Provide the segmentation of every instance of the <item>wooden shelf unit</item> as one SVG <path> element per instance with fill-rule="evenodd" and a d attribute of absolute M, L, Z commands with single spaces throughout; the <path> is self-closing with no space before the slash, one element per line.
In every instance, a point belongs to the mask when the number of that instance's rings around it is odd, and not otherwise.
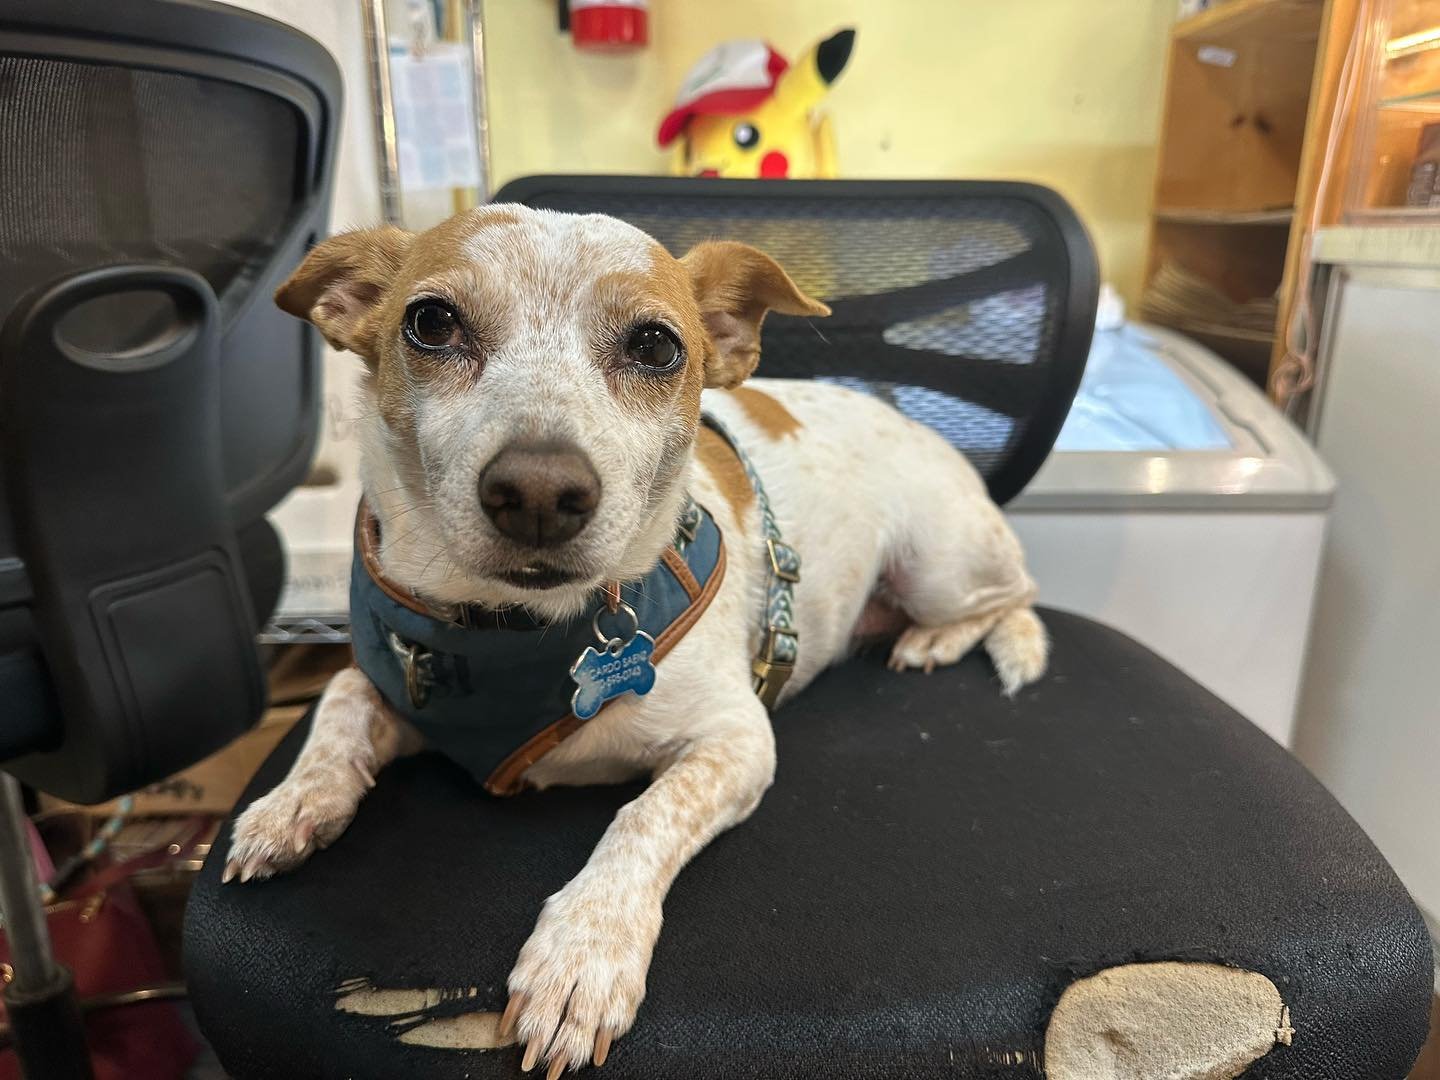
<path fill-rule="evenodd" d="M 1268 333 L 1216 323 L 1211 313 L 1198 311 L 1186 319 L 1170 314 L 1160 320 L 1205 342 L 1261 385 L 1265 386 L 1285 317 L 1287 256 L 1298 217 L 1295 207 L 1308 205 L 1306 166 L 1315 140 L 1327 137 L 1312 121 L 1312 91 L 1324 35 L 1327 0 L 1228 0 L 1176 25 L 1172 33 L 1146 282 L 1145 313 L 1161 268 L 1169 263 L 1204 281 L 1237 305 L 1277 296 L 1276 325 Z"/>

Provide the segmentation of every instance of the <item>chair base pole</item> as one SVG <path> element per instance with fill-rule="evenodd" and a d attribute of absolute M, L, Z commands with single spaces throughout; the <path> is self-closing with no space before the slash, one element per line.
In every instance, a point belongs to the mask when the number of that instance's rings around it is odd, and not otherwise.
<path fill-rule="evenodd" d="M 34 870 L 19 782 L 7 773 L 0 773 L 0 902 L 14 975 L 3 991 L 11 1037 L 26 1080 L 91 1080 L 93 1074 L 71 973 L 55 961 Z"/>

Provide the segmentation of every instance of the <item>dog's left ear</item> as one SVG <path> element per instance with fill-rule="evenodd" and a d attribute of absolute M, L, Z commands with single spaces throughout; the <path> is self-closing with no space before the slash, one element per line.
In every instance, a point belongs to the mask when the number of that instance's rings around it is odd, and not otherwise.
<path fill-rule="evenodd" d="M 733 389 L 753 372 L 759 360 L 761 324 L 768 309 L 791 315 L 827 316 L 831 309 L 803 293 L 776 261 L 757 249 L 738 242 L 715 241 L 698 244 L 681 260 L 690 277 L 692 289 L 710 338 L 710 348 L 705 357 L 705 386 Z"/>

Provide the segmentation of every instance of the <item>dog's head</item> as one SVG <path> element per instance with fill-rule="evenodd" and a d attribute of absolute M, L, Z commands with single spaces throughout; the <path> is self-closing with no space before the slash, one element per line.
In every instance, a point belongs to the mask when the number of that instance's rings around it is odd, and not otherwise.
<path fill-rule="evenodd" d="M 439 602 L 526 603 L 544 612 L 572 611 L 597 584 L 647 572 L 674 531 L 704 387 L 736 387 L 758 362 L 761 323 L 768 309 L 798 315 L 828 315 L 828 308 L 804 295 L 772 258 L 737 242 L 703 242 L 678 261 L 646 234 L 615 219 L 496 206 L 468 212 L 417 236 L 389 226 L 339 235 L 319 244 L 275 296 L 280 308 L 313 322 L 333 346 L 359 354 L 367 365 L 366 393 L 385 463 L 386 505 L 406 515 L 394 528 L 423 539 L 429 563 L 416 587 Z"/>

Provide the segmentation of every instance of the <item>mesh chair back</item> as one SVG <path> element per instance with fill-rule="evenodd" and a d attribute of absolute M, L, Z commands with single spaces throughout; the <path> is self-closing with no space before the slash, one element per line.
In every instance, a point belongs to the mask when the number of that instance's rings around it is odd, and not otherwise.
<path fill-rule="evenodd" d="M 340 101 L 339 69 L 319 44 L 279 23 L 207 0 L 0 0 L 0 526 L 0 696 L 13 704 L 0 728 L 0 762 L 35 786 L 84 802 L 139 787 L 200 759 L 245 730 L 264 704 L 253 633 L 279 588 L 274 539 L 263 514 L 305 476 L 318 430 L 320 352 L 316 333 L 274 308 L 269 296 L 326 228 Z"/>
<path fill-rule="evenodd" d="M 319 353 L 315 337 L 268 303 L 268 296 L 325 228 L 340 96 L 339 71 L 320 45 L 288 28 L 223 4 L 183 0 L 47 0 L 0 0 L 0 275 L 0 320 L 13 310 L 22 295 L 65 274 L 120 264 L 166 265 L 190 270 L 204 277 L 219 301 L 223 328 L 222 454 L 227 498 L 238 524 L 255 520 L 302 479 L 314 447 L 319 396 Z M 148 328 L 143 304 L 97 305 L 83 314 L 93 338 L 144 337 Z"/>
<path fill-rule="evenodd" d="M 51 57 L 0 55 L 0 246 L 0 307 L 6 310 L 36 282 L 94 266 L 128 262 L 176 264 L 200 272 L 218 295 L 239 297 L 249 289 L 230 289 L 240 275 L 256 270 L 272 257 L 303 191 L 295 183 L 302 119 L 288 103 L 264 91 L 200 76 Z"/>
<path fill-rule="evenodd" d="M 1072 209 L 1052 191 L 1025 184 L 951 181 L 748 181 L 578 176 L 526 178 L 507 185 L 495 198 L 539 207 L 610 214 L 637 225 L 678 255 L 702 240 L 719 237 L 751 243 L 774 256 L 806 291 L 827 301 L 834 315 L 821 321 L 770 315 L 765 324 L 760 374 L 770 377 L 827 379 L 884 397 L 909 416 L 934 428 L 971 459 L 1000 503 L 1018 493 L 1048 455 L 1073 398 L 1088 353 L 1098 291 L 1094 250 Z"/>

